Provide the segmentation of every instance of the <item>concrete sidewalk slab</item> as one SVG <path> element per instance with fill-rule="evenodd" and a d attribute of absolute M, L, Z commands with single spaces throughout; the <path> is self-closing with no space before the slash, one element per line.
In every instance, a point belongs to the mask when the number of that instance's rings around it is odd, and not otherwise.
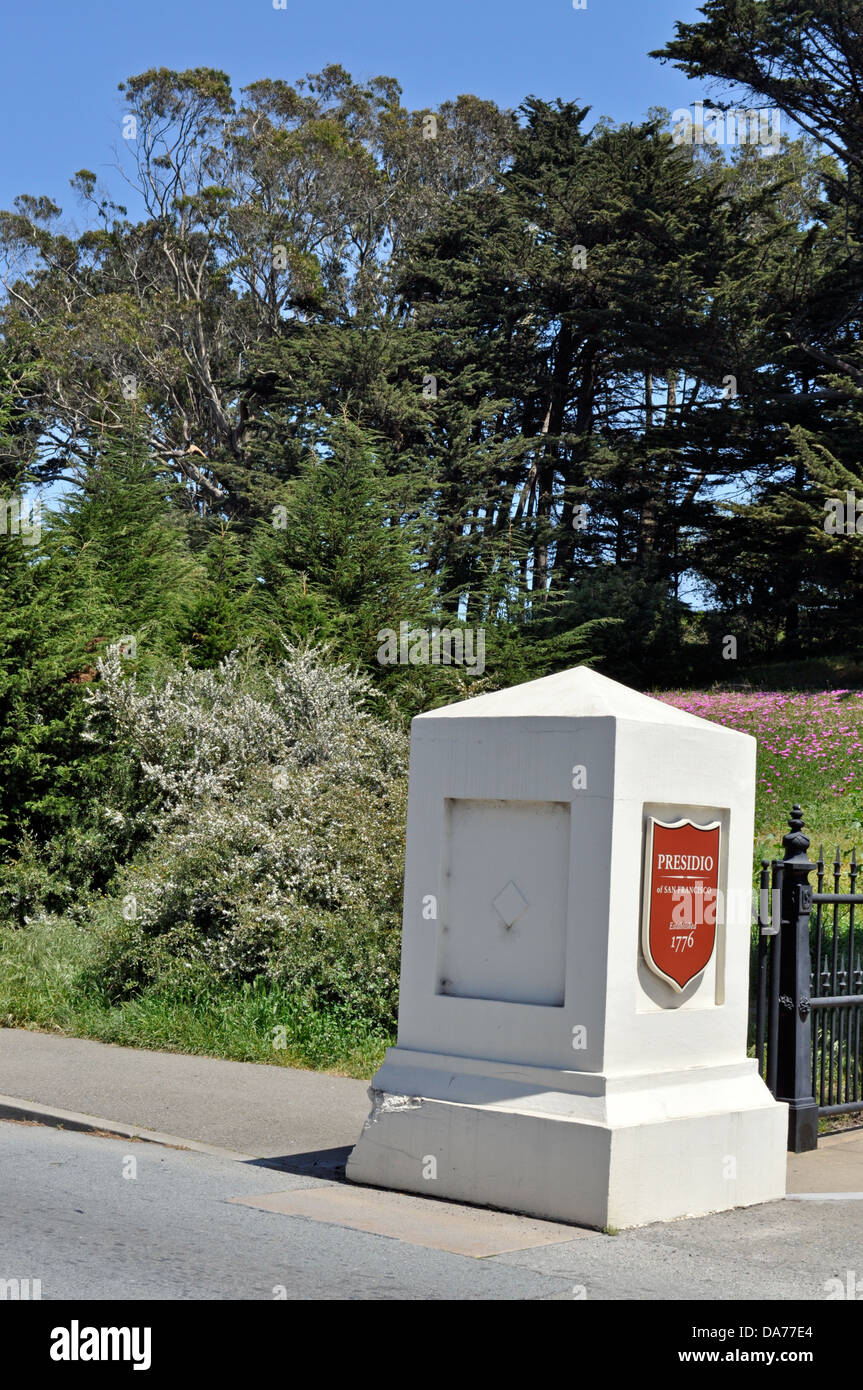
<path fill-rule="evenodd" d="M 830 1194 L 859 1194 L 863 1189 L 863 1128 L 820 1137 L 817 1150 L 809 1153 L 788 1156 L 788 1193 L 796 1195 L 821 1193 Z"/>
<path fill-rule="evenodd" d="M 594 1231 L 507 1213 L 404 1194 L 357 1187 L 333 1186 L 299 1191 L 287 1191 L 232 1198 L 232 1203 L 389 1237 L 411 1244 L 476 1258 L 484 1258 L 592 1236 Z"/>
<path fill-rule="evenodd" d="M 236 1062 L 193 1055 L 147 1051 L 20 1029 L 0 1029 L 0 1090 L 8 1100 L 30 1101 L 47 1111 L 54 1108 L 92 1118 L 128 1126 L 161 1133 L 221 1149 L 265 1159 L 287 1158 L 325 1169 L 341 1164 L 362 1129 L 370 1108 L 365 1081 L 264 1064 Z"/>

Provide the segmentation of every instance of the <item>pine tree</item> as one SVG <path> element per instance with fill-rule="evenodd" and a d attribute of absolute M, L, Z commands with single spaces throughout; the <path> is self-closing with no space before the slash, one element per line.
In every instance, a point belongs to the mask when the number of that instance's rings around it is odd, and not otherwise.
<path fill-rule="evenodd" d="M 122 438 L 106 438 L 91 460 L 82 487 L 65 497 L 55 513 L 43 513 L 38 544 L 22 547 L 20 536 L 0 536 L 0 582 L 3 598 L 0 639 L 0 839 L 12 847 L 26 833 L 42 844 L 60 832 L 71 843 L 75 827 L 88 824 L 106 771 L 105 759 L 95 759 L 85 736 L 86 714 L 82 693 L 97 676 L 97 657 L 110 645 L 119 643 L 130 668 L 145 673 L 178 651 L 185 614 L 200 581 L 200 569 L 189 552 L 184 524 L 159 470 L 145 450 L 140 432 L 132 419 Z"/>
<path fill-rule="evenodd" d="M 259 598 L 260 610 L 271 623 L 291 638 L 313 636 L 333 643 L 337 654 L 373 669 L 378 646 L 377 631 L 425 616 L 425 583 L 417 550 L 417 527 L 401 520 L 378 460 L 375 437 L 345 416 L 327 423 L 319 451 L 303 460 L 297 480 L 285 491 L 285 502 L 276 506 L 271 524 L 258 532 L 256 569 L 263 582 Z"/>
<path fill-rule="evenodd" d="M 127 639 L 124 654 L 142 670 L 165 657 L 176 655 L 188 626 L 188 614 L 203 581 L 203 569 L 190 552 L 188 533 L 176 485 L 148 452 L 142 430 L 131 416 L 127 431 L 101 438 L 80 488 L 68 495 L 49 522 L 46 544 L 46 596 L 54 611 L 62 653 L 73 679 L 84 683 L 93 677 L 99 649 Z"/>
<path fill-rule="evenodd" d="M 5 354 L 0 362 L 0 501 L 3 511 L 3 524 L 0 536 L 0 848 L 10 851 L 24 827 L 39 829 L 52 805 L 69 811 L 70 804 L 63 801 L 52 775 L 56 744 L 53 711 L 38 706 L 44 674 L 38 663 L 44 614 L 37 600 L 38 560 L 42 526 L 34 526 L 32 511 L 28 518 L 28 474 L 26 456 L 22 458 L 19 443 L 25 405 L 28 373 Z"/>
<path fill-rule="evenodd" d="M 201 557 L 203 572 L 200 591 L 192 604 L 182 628 L 183 645 L 187 648 L 189 663 L 196 668 L 214 666 L 232 651 L 245 644 L 254 633 L 255 584 L 247 555 L 249 540 L 220 520 L 216 524 Z"/>

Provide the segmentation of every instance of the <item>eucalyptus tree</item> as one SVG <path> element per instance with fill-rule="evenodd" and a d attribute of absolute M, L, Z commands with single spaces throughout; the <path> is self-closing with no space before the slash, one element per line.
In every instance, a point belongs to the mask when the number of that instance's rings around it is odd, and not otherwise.
<path fill-rule="evenodd" d="M 120 84 L 125 104 L 121 165 L 132 213 L 101 188 L 93 172 L 82 168 L 71 181 L 93 224 L 77 236 L 62 223 L 62 210 L 46 199 L 24 195 L 0 219 L 0 247 L 5 263 L 2 329 L 21 356 L 39 359 L 43 441 L 53 446 L 41 463 L 43 477 L 81 477 L 84 458 L 106 431 L 120 431 L 125 405 L 135 400 L 151 422 L 150 446 L 186 485 L 188 507 L 222 516 L 248 513 L 256 504 L 249 449 L 271 394 L 269 368 L 260 366 L 261 349 L 301 329 L 397 323 L 402 311 L 390 283 L 389 264 L 406 237 L 456 193 L 484 181 L 505 156 L 511 121 L 492 104 L 461 97 L 436 113 L 409 112 L 401 104 L 398 83 L 382 76 L 360 85 L 336 65 L 295 84 L 262 79 L 234 97 L 227 74 L 202 67 L 181 72 L 153 68 Z M 316 384 L 306 348 L 306 372 L 298 387 L 304 395 Z"/>

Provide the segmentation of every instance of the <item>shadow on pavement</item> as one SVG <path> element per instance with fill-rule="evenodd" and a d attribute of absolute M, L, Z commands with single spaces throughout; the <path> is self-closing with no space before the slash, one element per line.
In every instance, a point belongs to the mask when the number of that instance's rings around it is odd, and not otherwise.
<path fill-rule="evenodd" d="M 312 1174 L 336 1181 L 345 1181 L 345 1166 L 353 1146 L 347 1146 L 259 1159 L 247 1160 L 248 1166 L 258 1166 L 303 1175 Z"/>

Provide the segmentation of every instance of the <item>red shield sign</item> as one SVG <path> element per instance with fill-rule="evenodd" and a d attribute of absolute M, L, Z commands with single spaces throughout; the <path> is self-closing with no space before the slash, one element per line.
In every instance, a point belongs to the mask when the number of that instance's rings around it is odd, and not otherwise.
<path fill-rule="evenodd" d="M 667 824 L 651 817 L 648 824 L 642 935 L 643 951 L 649 968 L 679 993 L 709 964 L 715 946 L 719 874 L 720 822 L 699 826 L 688 820 Z"/>

